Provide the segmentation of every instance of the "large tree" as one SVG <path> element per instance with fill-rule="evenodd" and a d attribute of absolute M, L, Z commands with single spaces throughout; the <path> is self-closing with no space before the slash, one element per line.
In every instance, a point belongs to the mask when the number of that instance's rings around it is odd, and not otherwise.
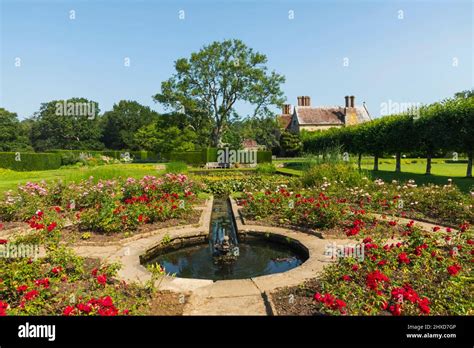
<path fill-rule="evenodd" d="M 176 73 L 161 85 L 161 92 L 154 96 L 155 100 L 174 110 L 180 110 L 186 113 L 196 113 L 207 116 L 212 124 L 212 140 L 214 147 L 222 144 L 222 137 L 230 116 L 235 110 L 236 103 L 246 103 L 252 105 L 251 117 L 269 115 L 271 105 L 280 105 L 284 102 L 283 93 L 280 88 L 285 79 L 274 71 L 269 72 L 266 65 L 267 61 L 266 56 L 248 47 L 240 40 L 227 40 L 220 42 L 214 42 L 204 47 L 198 52 L 192 53 L 190 58 L 180 58 L 175 63 Z"/>
<path fill-rule="evenodd" d="M 32 150 L 28 137 L 28 128 L 25 123 L 19 121 L 16 113 L 10 112 L 3 108 L 0 108 L 0 151 L 23 151 Z"/>
<path fill-rule="evenodd" d="M 195 144 L 198 136 L 193 128 L 183 121 L 181 115 L 177 114 L 166 114 L 158 116 L 158 120 L 140 128 L 135 134 L 135 141 L 141 149 L 153 151 L 162 155 L 168 154 L 174 151 L 185 151 L 194 150 L 198 147 Z"/>
<path fill-rule="evenodd" d="M 129 101 L 123 100 L 113 106 L 112 110 L 104 113 L 102 120 L 103 124 L 103 136 L 102 140 L 107 148 L 117 150 L 121 150 L 125 149 L 132 150 L 139 150 L 139 147 L 135 139 L 135 132 L 142 127 L 147 125 L 157 120 L 159 114 L 146 106 L 144 106 L 135 101 Z"/>
<path fill-rule="evenodd" d="M 56 149 L 80 149 L 101 150 L 104 146 L 100 140 L 102 133 L 98 116 L 100 111 L 97 102 L 91 101 L 84 98 L 74 98 L 66 100 L 57 100 L 41 104 L 40 109 L 33 118 L 34 122 L 31 128 L 31 141 L 36 151 L 42 151 Z"/>

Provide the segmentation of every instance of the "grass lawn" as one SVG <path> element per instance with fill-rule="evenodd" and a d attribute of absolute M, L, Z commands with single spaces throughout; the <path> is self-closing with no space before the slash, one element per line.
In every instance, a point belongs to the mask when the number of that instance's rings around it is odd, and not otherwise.
<path fill-rule="evenodd" d="M 380 178 L 386 181 L 398 180 L 402 181 L 406 181 L 411 179 L 415 180 L 417 184 L 423 184 L 432 183 L 440 185 L 447 184 L 449 178 L 463 191 L 468 192 L 474 190 L 474 178 L 465 178 L 467 164 L 463 163 L 445 163 L 443 159 L 432 159 L 432 175 L 425 175 L 426 163 L 426 159 L 421 159 L 417 158 L 411 159 L 402 159 L 401 167 L 402 173 L 394 173 L 395 165 L 395 159 L 379 159 L 379 172 L 372 171 L 373 165 L 373 159 L 367 157 L 362 159 L 362 168 L 368 170 L 374 178 Z M 288 168 L 279 168 L 278 171 L 285 174 L 302 175 L 302 165 L 305 159 L 300 159 L 297 161 L 288 161 L 286 160 L 278 161 L 278 163 L 288 163 Z"/>
<path fill-rule="evenodd" d="M 61 168 L 56 170 L 22 172 L 0 169 L 0 195 L 8 190 L 16 188 L 18 184 L 23 184 L 29 181 L 32 182 L 62 180 L 65 182 L 76 182 L 93 176 L 95 180 L 102 179 L 110 179 L 118 177 L 133 177 L 138 178 L 147 175 L 156 175 L 164 173 L 164 169 L 163 165 L 151 164 L 113 164 L 94 167 Z"/>

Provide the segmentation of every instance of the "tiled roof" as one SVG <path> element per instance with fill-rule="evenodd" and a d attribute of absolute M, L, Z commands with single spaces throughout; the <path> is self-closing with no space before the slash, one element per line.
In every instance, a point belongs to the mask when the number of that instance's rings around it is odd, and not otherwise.
<path fill-rule="evenodd" d="M 291 115 L 287 114 L 285 115 L 281 115 L 277 117 L 277 121 L 280 127 L 284 129 L 287 129 L 291 121 L 292 117 Z"/>
<path fill-rule="evenodd" d="M 346 111 L 344 107 L 335 106 L 327 107 L 315 107 L 299 106 L 295 108 L 298 120 L 300 125 L 345 125 L 345 119 Z M 365 107 L 363 106 L 356 106 L 356 107 L 348 109 L 348 113 L 354 112 L 357 118 L 356 122 L 359 123 L 370 121 L 370 117 Z"/>
<path fill-rule="evenodd" d="M 315 107 L 299 106 L 295 108 L 298 119 L 299 125 L 332 125 L 337 124 L 344 125 L 344 108 L 340 107 Z"/>

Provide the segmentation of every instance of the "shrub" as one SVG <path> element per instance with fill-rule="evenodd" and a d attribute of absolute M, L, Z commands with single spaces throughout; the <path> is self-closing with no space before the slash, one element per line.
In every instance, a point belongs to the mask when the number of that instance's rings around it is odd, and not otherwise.
<path fill-rule="evenodd" d="M 363 178 L 369 175 L 367 172 L 359 171 L 351 166 L 350 164 L 332 164 L 322 163 L 324 164 L 313 165 L 303 173 L 302 182 L 304 187 L 311 187 L 323 184 L 326 180 L 337 180 L 338 182 L 342 182 L 347 185 L 359 186 L 366 180 Z"/>
<path fill-rule="evenodd" d="M 261 163 L 263 164 L 258 164 L 256 168 L 256 172 L 260 174 L 273 174 L 276 172 L 276 168 L 274 164 L 270 163 Z"/>
<path fill-rule="evenodd" d="M 180 173 L 184 173 L 188 171 L 188 167 L 186 163 L 182 162 L 168 162 L 170 163 L 166 163 L 166 172 L 169 173 L 173 173 L 177 174 Z"/>
<path fill-rule="evenodd" d="M 257 163 L 271 163 L 272 161 L 272 153 L 269 151 L 258 151 L 257 154 Z"/>
<path fill-rule="evenodd" d="M 30 171 L 49 170 L 56 169 L 60 168 L 61 164 L 61 157 L 59 154 L 47 153 L 22 153 L 4 152 L 0 152 L 0 167 L 10 169 L 17 171 Z"/>

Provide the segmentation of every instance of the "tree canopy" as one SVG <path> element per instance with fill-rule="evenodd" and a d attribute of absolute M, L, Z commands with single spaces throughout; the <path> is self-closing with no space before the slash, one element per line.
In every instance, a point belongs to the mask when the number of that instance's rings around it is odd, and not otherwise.
<path fill-rule="evenodd" d="M 274 105 L 280 105 L 284 102 L 283 93 L 279 86 L 285 81 L 284 77 L 273 71 L 269 72 L 266 65 L 267 61 L 266 56 L 248 47 L 240 40 L 227 40 L 220 42 L 214 42 L 204 47 L 198 52 L 192 53 L 190 58 L 180 58 L 175 63 L 176 74 L 161 84 L 161 92 L 155 95 L 154 99 L 169 108 L 186 113 L 197 113 L 208 118 L 212 128 L 212 142 L 214 146 L 222 145 L 222 137 L 237 103 L 248 103 L 254 108 L 251 117 L 264 116 L 271 114 L 270 107 Z"/>

